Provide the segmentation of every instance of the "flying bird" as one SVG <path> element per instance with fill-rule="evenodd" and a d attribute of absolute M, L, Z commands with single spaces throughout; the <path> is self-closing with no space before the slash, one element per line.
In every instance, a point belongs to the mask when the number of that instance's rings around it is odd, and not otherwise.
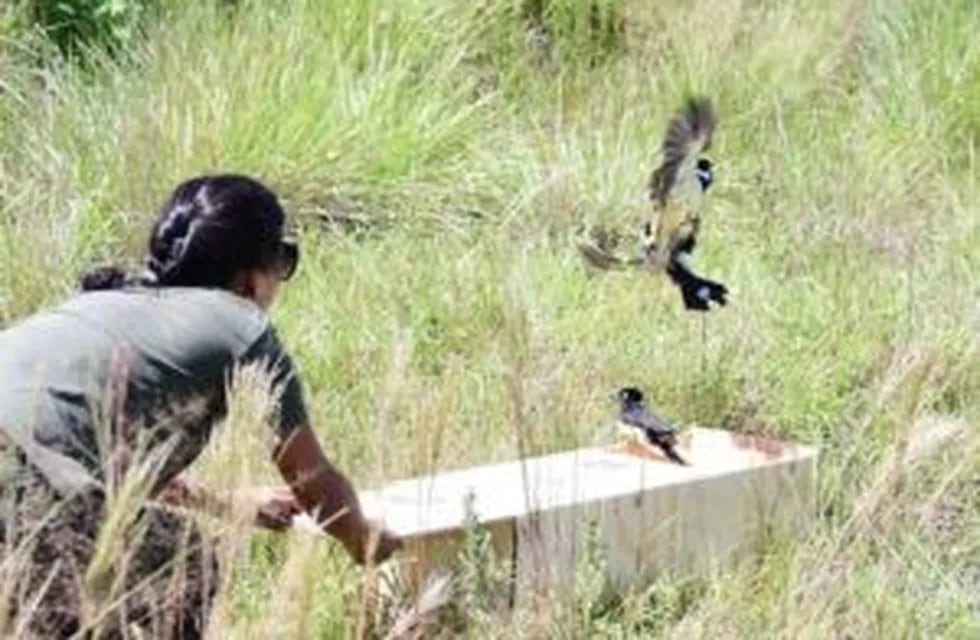
<path fill-rule="evenodd" d="M 654 216 L 644 227 L 641 252 L 637 258 L 625 260 L 591 244 L 579 243 L 579 248 L 587 262 L 600 269 L 607 270 L 634 267 L 666 272 L 671 281 L 680 289 L 685 307 L 690 310 L 707 311 L 712 304 L 726 305 L 728 290 L 725 285 L 699 276 L 693 270 L 690 263 L 701 222 L 700 207 L 702 197 L 714 182 L 714 167 L 712 162 L 700 154 L 709 149 L 718 120 L 711 102 L 705 98 L 689 98 L 683 107 L 669 122 L 662 145 L 662 162 L 651 174 L 648 185 Z"/>
<path fill-rule="evenodd" d="M 677 438 L 674 428 L 662 418 L 651 411 L 646 407 L 644 395 L 640 390 L 634 387 L 624 387 L 618 391 L 617 396 L 621 404 L 621 409 L 618 419 L 619 423 L 633 431 L 639 430 L 642 434 L 647 443 L 659 449 L 668 459 L 683 466 L 688 464 L 676 451 Z"/>
<path fill-rule="evenodd" d="M 662 146 L 663 161 L 651 174 L 648 185 L 649 195 L 657 215 L 655 233 L 644 239 L 649 259 L 658 266 L 666 267 L 671 256 L 686 239 L 696 235 L 700 222 L 698 209 L 703 195 L 713 182 L 713 164 L 700 154 L 710 148 L 713 133 L 717 125 L 717 119 L 710 101 L 703 98 L 691 98 L 669 122 Z M 654 226 L 652 221 L 646 225 L 648 234 Z"/>
<path fill-rule="evenodd" d="M 649 181 L 649 193 L 656 215 L 656 227 L 652 221 L 645 226 L 644 253 L 647 261 L 652 267 L 665 269 L 668 275 L 681 290 L 684 303 L 687 309 L 708 310 L 712 301 L 723 306 L 727 303 L 727 286 L 698 276 L 690 266 L 690 258 L 695 247 L 701 222 L 700 207 L 702 198 L 714 181 L 713 163 L 701 154 L 709 149 L 717 122 L 717 117 L 711 102 L 705 98 L 691 98 L 669 123 L 662 146 L 663 158 L 661 165 L 654 170 Z"/>

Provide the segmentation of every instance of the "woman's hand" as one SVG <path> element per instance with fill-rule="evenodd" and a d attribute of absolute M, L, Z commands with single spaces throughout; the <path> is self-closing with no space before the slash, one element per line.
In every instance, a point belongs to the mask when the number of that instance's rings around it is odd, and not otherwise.
<path fill-rule="evenodd" d="M 248 491 L 248 499 L 256 505 L 255 526 L 277 531 L 288 529 L 291 525 L 293 517 L 303 512 L 291 489 L 287 486 L 280 486 Z"/>

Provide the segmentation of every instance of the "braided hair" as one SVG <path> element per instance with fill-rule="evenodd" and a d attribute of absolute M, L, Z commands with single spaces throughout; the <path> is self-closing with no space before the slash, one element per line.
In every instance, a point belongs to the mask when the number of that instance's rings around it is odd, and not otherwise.
<path fill-rule="evenodd" d="M 285 214 L 274 193 L 255 179 L 243 175 L 224 174 L 199 176 L 179 184 L 158 212 L 150 234 L 145 269 L 135 275 L 115 266 L 102 266 L 88 272 L 81 278 L 81 288 L 86 291 L 119 288 L 127 286 L 187 286 L 229 288 L 235 274 L 243 269 L 271 266 L 275 261 L 285 224 Z"/>

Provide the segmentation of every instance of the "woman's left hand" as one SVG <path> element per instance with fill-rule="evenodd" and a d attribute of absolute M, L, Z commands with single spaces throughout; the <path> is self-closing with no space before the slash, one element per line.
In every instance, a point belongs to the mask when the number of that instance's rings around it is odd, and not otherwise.
<path fill-rule="evenodd" d="M 255 525 L 260 527 L 279 531 L 287 529 L 291 526 L 293 517 L 303 512 L 291 489 L 287 486 L 272 487 L 252 490 L 247 491 L 248 498 L 256 505 Z"/>

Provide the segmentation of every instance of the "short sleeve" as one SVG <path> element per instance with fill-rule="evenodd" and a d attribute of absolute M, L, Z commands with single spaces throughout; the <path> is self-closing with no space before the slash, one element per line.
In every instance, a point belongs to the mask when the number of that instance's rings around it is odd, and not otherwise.
<path fill-rule="evenodd" d="M 277 418 L 274 426 L 279 437 L 284 439 L 297 428 L 309 424 L 308 415 L 305 403 L 301 381 L 292 358 L 283 347 L 274 329 L 270 326 L 256 341 L 239 361 L 241 365 L 260 363 L 267 367 L 271 376 L 272 389 L 279 393 L 279 409 Z"/>

